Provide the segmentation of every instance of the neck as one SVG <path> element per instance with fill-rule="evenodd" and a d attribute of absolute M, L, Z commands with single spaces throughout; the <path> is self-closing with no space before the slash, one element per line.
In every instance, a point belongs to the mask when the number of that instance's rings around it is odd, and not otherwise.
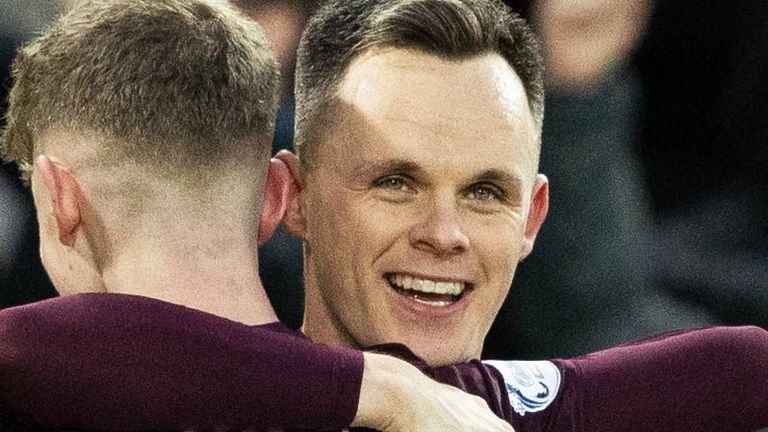
<path fill-rule="evenodd" d="M 194 244 L 162 243 L 143 241 L 140 247 L 125 248 L 124 252 L 112 257 L 111 261 L 102 271 L 107 292 L 125 294 L 141 295 L 181 305 L 250 325 L 255 325 L 278 321 L 258 275 L 258 259 L 256 247 L 246 242 L 225 242 L 227 247 L 212 249 L 204 239 L 195 239 Z"/>

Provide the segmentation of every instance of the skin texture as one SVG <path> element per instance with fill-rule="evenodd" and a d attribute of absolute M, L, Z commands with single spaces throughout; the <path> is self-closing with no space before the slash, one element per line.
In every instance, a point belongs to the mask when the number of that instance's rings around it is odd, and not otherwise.
<path fill-rule="evenodd" d="M 215 205 L 208 211 L 184 198 L 201 192 L 171 193 L 176 187 L 152 177 L 146 182 L 155 185 L 140 188 L 144 201 L 143 212 L 128 212 L 130 200 L 121 195 L 128 185 L 136 185 L 127 169 L 104 171 L 87 162 L 92 138 L 70 133 L 58 133 L 46 138 L 45 152 L 36 158 L 32 178 L 32 188 L 40 229 L 41 256 L 47 272 L 60 295 L 88 292 L 116 293 L 142 295 L 190 307 L 248 324 L 261 324 L 275 321 L 276 317 L 258 278 L 253 233 L 257 231 L 258 241 L 266 240 L 282 218 L 287 169 L 280 161 L 272 161 L 264 180 L 258 179 L 257 187 L 264 190 L 263 199 L 253 205 L 239 205 L 234 197 L 243 196 L 238 189 L 248 190 L 254 186 L 244 182 L 240 185 L 222 180 L 221 188 L 233 195 L 222 194 L 220 200 L 229 204 Z M 261 218 L 252 223 L 254 208 L 261 204 Z M 248 220 L 248 227 L 238 226 L 239 219 Z M 152 203 L 162 203 L 164 210 Z M 222 286 L 214 291 L 210 286 Z"/>
<path fill-rule="evenodd" d="M 386 342 L 403 342 L 431 364 L 447 364 L 479 357 L 485 336 L 509 288 L 518 262 L 528 255 L 547 210 L 548 188 L 546 177 L 537 174 L 537 134 L 519 77 L 499 55 L 491 54 L 453 63 L 413 51 L 395 49 L 367 53 L 353 62 L 339 88 L 335 123 L 321 140 L 316 167 L 300 176 L 285 224 L 305 242 L 307 304 L 305 330 L 315 341 L 363 347 Z M 454 299 L 443 307 L 427 305 L 394 289 L 387 278 L 396 273 L 438 281 L 460 282 L 468 285 L 458 301 Z M 296 161 L 288 162 L 297 174 Z"/>

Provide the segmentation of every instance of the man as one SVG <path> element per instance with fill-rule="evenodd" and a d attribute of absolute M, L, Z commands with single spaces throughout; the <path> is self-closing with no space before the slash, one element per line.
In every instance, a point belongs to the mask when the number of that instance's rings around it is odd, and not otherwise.
<path fill-rule="evenodd" d="M 0 389 L 3 421 L 54 428 L 168 430 L 177 420 L 197 428 L 218 428 L 207 406 L 178 408 L 187 396 L 172 389 L 123 381 L 117 388 L 103 385 L 114 371 L 101 365 L 89 369 L 82 360 L 104 362 L 117 350 L 99 355 L 98 348 L 66 356 L 56 346 L 86 340 L 99 346 L 103 329 L 116 324 L 118 333 L 143 325 L 153 329 L 168 324 L 182 334 L 197 331 L 234 344 L 262 339 L 258 366 L 270 372 L 261 392 L 251 393 L 261 404 L 246 428 L 341 428 L 351 424 L 387 430 L 428 429 L 499 431 L 512 429 L 492 413 L 481 399 L 429 380 L 414 367 L 395 358 L 314 344 L 278 325 L 258 276 L 256 243 L 265 240 L 282 218 L 287 171 L 281 161 L 268 162 L 279 80 L 275 62 L 259 27 L 221 2 L 198 0 L 109 1 L 84 2 L 20 52 L 15 62 L 15 82 L 11 94 L 3 150 L 6 157 L 20 163 L 33 191 L 41 235 L 41 255 L 52 281 L 62 295 L 94 293 L 3 312 L 0 330 Z M 149 341 L 186 344 L 186 348 L 172 351 L 178 362 L 191 358 L 214 369 L 223 351 L 206 351 L 200 339 L 150 331 L 121 345 L 133 355 Z M 169 369 L 166 377 L 193 385 L 201 378 L 238 379 L 238 368 L 223 368 L 204 376 Z M 36 325 L 43 321 L 49 325 L 74 320 L 90 330 L 53 339 Z M 131 391 L 168 396 L 150 407 L 135 397 L 131 405 L 120 403 Z M 170 421 L 145 420 L 163 413 L 173 413 Z M 61 372 L 71 366 L 78 372 L 74 376 Z M 151 371 L 163 370 L 159 360 Z M 461 385 L 460 373 L 451 382 Z"/>
<path fill-rule="evenodd" d="M 294 231 L 305 237 L 310 271 L 319 282 L 311 310 L 322 314 L 307 317 L 307 330 L 333 343 L 368 345 L 406 339 L 415 351 L 435 363 L 476 357 L 495 308 L 475 304 L 478 299 L 498 306 L 513 275 L 506 267 L 529 252 L 546 209 L 546 180 L 536 173 L 537 102 L 534 84 L 522 84 L 519 78 L 537 66 L 514 55 L 511 67 L 493 50 L 472 50 L 456 56 L 434 54 L 441 39 L 462 40 L 454 34 L 468 28 L 482 32 L 498 20 L 515 26 L 521 37 L 501 38 L 517 51 L 527 30 L 496 2 L 423 0 L 408 2 L 338 2 L 329 4 L 310 24 L 301 46 L 306 47 L 315 38 L 329 40 L 318 48 L 318 57 L 344 56 L 351 64 L 334 66 L 339 74 L 319 79 L 312 88 L 329 90 L 328 99 L 315 99 L 316 114 L 329 113 L 333 118 L 306 116 L 312 98 L 299 97 L 299 123 L 306 127 L 300 150 L 302 167 L 289 155 L 280 156 L 292 166 L 303 187 L 286 221 Z M 494 363 L 505 375 L 508 393 L 491 400 L 508 404 L 497 408 L 519 430 L 748 430 L 765 423 L 766 374 L 762 367 L 768 354 L 768 334 L 756 329 L 714 329 L 670 335 L 572 360 Z M 264 384 L 256 379 L 218 384 L 218 378 L 190 386 L 173 379 L 174 387 L 203 399 L 224 389 L 260 389 Z M 229 350 L 228 364 L 252 364 L 249 347 L 207 340 L 204 347 Z M 243 405 L 219 405 L 218 424 L 237 427 Z M 152 360 L 165 364 L 178 357 L 163 351 L 180 349 L 176 340 L 169 344 L 148 344 Z M 328 272 L 333 266 L 355 280 L 355 289 L 342 277 L 339 294 L 320 286 L 336 276 Z M 332 67 L 323 62 L 303 62 L 309 74 Z M 143 357 L 122 348 L 122 363 L 135 364 Z M 204 374 L 207 369 L 193 362 L 179 362 L 178 367 Z M 431 44 L 411 45 L 412 39 L 435 34 Z M 366 34 L 390 42 L 377 45 L 359 38 Z M 110 338 L 101 344 L 120 350 L 120 339 Z M 482 42 L 496 40 L 484 34 L 471 40 Z M 118 371 L 103 383 L 120 382 Z M 321 144 L 313 155 L 309 138 Z M 440 105 L 445 101 L 463 117 Z M 325 231 L 321 221 L 328 216 L 329 229 Z M 351 49 L 363 50 L 357 56 L 348 54 Z M 329 208 L 347 218 L 327 214 Z M 407 101 L 401 93 L 411 94 L 415 100 Z M 382 73 L 395 70 L 406 77 Z M 317 249 L 332 255 L 323 259 Z M 382 128 L 391 121 L 397 128 Z M 139 373 L 142 380 L 153 373 Z M 157 400 L 147 394 L 149 405 Z M 437 151 L 431 139 L 442 145 Z M 167 380 L 160 372 L 155 379 Z"/>
<path fill-rule="evenodd" d="M 548 182 L 538 171 L 539 140 L 544 107 L 539 49 L 528 27 L 498 2 L 351 2 L 325 7 L 310 21 L 299 49 L 297 75 L 297 148 L 302 162 L 296 171 L 302 191 L 289 210 L 285 225 L 305 241 L 306 333 L 311 339 L 327 343 L 362 346 L 401 341 L 430 363 L 442 365 L 479 357 L 485 334 L 508 291 L 517 263 L 529 254 L 548 209 Z M 356 16 L 354 26 L 344 22 L 347 16 Z"/>
<path fill-rule="evenodd" d="M 538 171 L 543 105 L 542 71 L 538 48 L 524 23 L 495 1 L 331 1 L 310 20 L 299 47 L 296 81 L 298 162 L 290 154 L 280 156 L 292 169 L 298 184 L 285 223 L 305 243 L 305 332 L 311 339 L 334 345 L 363 347 L 401 341 L 431 364 L 447 364 L 480 357 L 483 340 L 511 284 L 516 264 L 529 254 L 548 209 L 548 182 Z M 704 330 L 673 334 L 567 361 L 494 363 L 503 373 L 518 418 L 510 419 L 516 430 L 752 430 L 768 425 L 768 393 L 753 382 L 768 383 L 768 375 L 760 364 L 768 361 L 768 332 L 756 328 Z M 710 389 L 724 390 L 733 383 L 750 387 L 713 396 Z"/>

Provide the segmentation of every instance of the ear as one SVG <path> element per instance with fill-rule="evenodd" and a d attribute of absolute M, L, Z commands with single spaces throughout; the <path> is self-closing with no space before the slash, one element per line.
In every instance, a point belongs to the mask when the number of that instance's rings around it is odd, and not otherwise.
<path fill-rule="evenodd" d="M 535 181 L 530 208 L 528 214 L 524 234 L 525 239 L 519 260 L 521 261 L 529 255 L 532 251 L 536 237 L 545 219 L 548 212 L 549 200 L 549 185 L 547 177 L 542 174 L 538 174 Z"/>
<path fill-rule="evenodd" d="M 306 236 L 306 221 L 303 215 L 300 202 L 300 198 L 303 187 L 302 179 L 300 174 L 298 157 L 294 154 L 285 150 L 281 150 L 275 157 L 280 160 L 288 167 L 291 178 L 290 184 L 288 189 L 287 208 L 283 222 L 290 233 L 294 236 L 304 240 Z"/>
<path fill-rule="evenodd" d="M 59 241 L 64 245 L 70 247 L 74 246 L 76 233 L 81 224 L 80 204 L 82 196 L 78 182 L 72 173 L 54 162 L 47 155 L 40 155 L 35 160 L 35 167 L 42 179 L 51 201 L 53 216 L 57 226 Z"/>
<path fill-rule="evenodd" d="M 262 206 L 260 221 L 257 240 L 259 245 L 263 244 L 270 238 L 282 219 L 286 209 L 286 200 L 290 179 L 290 175 L 286 166 L 282 161 L 274 158 L 270 160 L 266 179 L 264 199 Z"/>

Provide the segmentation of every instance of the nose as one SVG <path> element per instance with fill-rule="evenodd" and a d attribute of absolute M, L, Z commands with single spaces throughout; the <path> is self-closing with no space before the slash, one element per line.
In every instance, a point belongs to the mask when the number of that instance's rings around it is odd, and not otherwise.
<path fill-rule="evenodd" d="M 469 246 L 469 239 L 461 224 L 459 211 L 453 199 L 435 199 L 429 208 L 425 208 L 422 219 L 411 228 L 409 235 L 409 239 L 412 246 L 417 249 L 441 257 L 448 257 L 460 254 L 466 251 Z"/>

